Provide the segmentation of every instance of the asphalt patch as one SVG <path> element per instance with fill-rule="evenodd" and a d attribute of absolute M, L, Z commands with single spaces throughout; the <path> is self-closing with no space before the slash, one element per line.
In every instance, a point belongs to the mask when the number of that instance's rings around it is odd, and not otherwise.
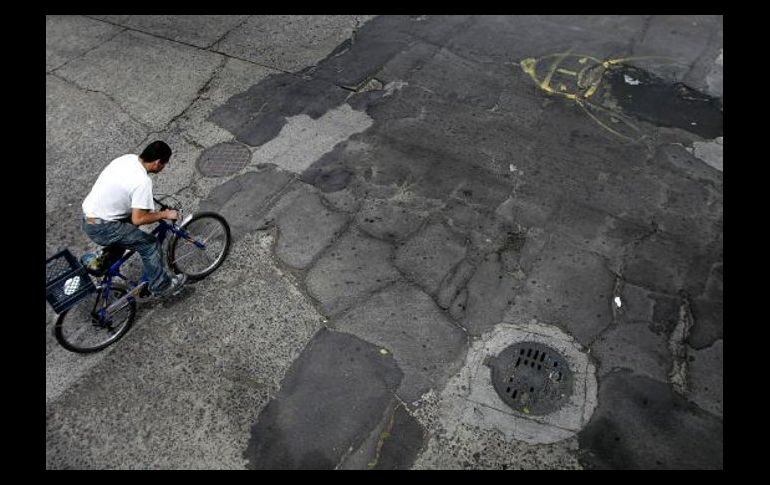
<path fill-rule="evenodd" d="M 671 83 L 645 70 L 633 66 L 621 64 L 608 69 L 604 76 L 604 80 L 623 113 L 646 120 L 661 126 L 676 127 L 709 139 L 716 138 L 723 135 L 723 118 L 721 98 L 716 98 L 699 92 L 681 83 Z"/>
<path fill-rule="evenodd" d="M 390 353 L 382 353 L 378 347 L 348 334 L 321 329 L 315 336 L 292 366 L 282 384 L 280 392 L 264 409 L 252 429 L 252 436 L 245 454 L 251 469 L 334 469 L 351 447 L 357 448 L 381 420 L 393 399 L 393 393 L 404 376 Z"/>
<path fill-rule="evenodd" d="M 721 419 L 684 400 L 681 396 L 673 392 L 668 384 L 623 372 L 618 372 L 609 375 L 600 385 L 599 404 L 591 421 L 579 435 L 581 453 L 580 464 L 589 469 L 721 469 L 723 465 L 723 432 Z"/>

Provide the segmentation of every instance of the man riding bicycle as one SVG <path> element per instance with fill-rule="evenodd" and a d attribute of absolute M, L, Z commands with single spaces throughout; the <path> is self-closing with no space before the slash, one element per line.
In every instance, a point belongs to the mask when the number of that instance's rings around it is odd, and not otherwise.
<path fill-rule="evenodd" d="M 179 293 L 186 280 L 186 275 L 180 274 L 171 277 L 163 268 L 159 241 L 152 235 L 141 231 L 138 226 L 154 223 L 162 219 L 175 220 L 180 216 L 175 209 L 155 211 L 150 173 L 160 173 L 171 158 L 172 150 L 165 142 L 158 140 L 148 145 L 140 155 L 126 154 L 111 161 L 100 174 L 90 192 L 82 203 L 84 217 L 82 225 L 83 230 L 93 242 L 106 247 L 104 255 L 109 259 L 110 254 L 120 256 L 127 249 L 136 250 L 141 256 L 149 290 L 154 297 L 162 298 Z M 85 261 L 86 266 L 94 269 L 94 256 L 90 255 L 90 261 Z"/>

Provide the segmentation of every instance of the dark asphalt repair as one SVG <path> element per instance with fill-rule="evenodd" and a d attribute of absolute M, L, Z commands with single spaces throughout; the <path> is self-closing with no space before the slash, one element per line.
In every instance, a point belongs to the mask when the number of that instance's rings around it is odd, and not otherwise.
<path fill-rule="evenodd" d="M 391 394 L 401 380 L 402 375 L 391 355 L 382 355 L 378 348 L 351 335 L 322 329 L 309 344 L 301 356 L 296 360 L 283 383 L 279 395 L 265 408 L 252 432 L 253 438 L 246 453 L 252 469 L 333 469 L 348 452 L 349 446 L 359 447 L 376 425 L 377 416 L 385 412 L 391 400 Z M 344 420 L 338 414 L 344 409 Z"/>
<path fill-rule="evenodd" d="M 590 119 L 575 105 L 539 91 L 518 65 L 518 60 L 548 52 L 564 52 L 576 45 L 602 59 L 633 46 L 644 27 L 641 17 L 614 17 L 600 26 L 587 16 L 555 20 L 532 17 L 379 17 L 369 22 L 318 65 L 294 74 L 274 74 L 216 110 L 209 119 L 233 133 L 238 141 L 256 148 L 277 136 L 289 117 L 304 113 L 314 119 L 345 103 L 374 119 L 374 126 L 337 145 L 296 179 L 266 167 L 223 185 L 204 203 L 236 218 L 237 231 L 255 231 L 259 221 L 278 207 L 276 257 L 302 279 L 311 277 L 316 265 L 325 264 L 325 278 L 345 291 L 327 293 L 329 328 L 317 334 L 284 379 L 281 392 L 258 417 L 246 455 L 254 468 L 336 468 L 364 453 L 369 467 L 409 468 L 426 436 L 415 421 L 380 433 L 387 422 L 403 422 L 397 392 L 408 410 L 421 391 L 440 388 L 462 362 L 464 344 L 453 332 L 471 339 L 494 327 L 506 315 L 533 315 L 570 333 L 587 349 L 632 316 L 650 336 L 672 336 L 684 300 L 692 308 L 693 326 L 684 341 L 705 349 L 721 338 L 722 212 L 722 175 L 680 146 L 721 134 L 721 101 L 629 67 L 608 70 L 607 81 L 623 112 L 669 143 L 648 147 L 618 139 Z M 599 378 L 599 404 L 591 422 L 579 434 L 582 465 L 597 468 L 722 468 L 722 420 L 673 393 L 670 384 L 639 376 L 631 362 Z M 352 289 L 343 266 L 331 265 L 328 258 L 355 259 L 355 245 L 336 243 L 355 229 L 393 248 L 371 272 L 361 268 L 361 279 L 377 280 L 384 264 L 400 275 L 399 280 Z M 640 289 L 646 303 L 616 312 L 610 302 L 619 282 Z M 448 355 L 421 361 L 414 356 L 431 345 L 448 347 Z M 362 89 L 373 78 L 377 87 L 399 82 L 399 89 Z M 665 338 L 652 351 L 669 354 Z M 686 443 L 705 443 L 694 452 Z M 628 85 L 625 74 L 642 83 Z M 297 247 L 309 254 L 295 257 Z"/>
<path fill-rule="evenodd" d="M 653 123 L 657 125 L 675 127 L 686 130 L 709 140 L 723 135 L 723 117 L 721 99 L 701 93 L 681 83 L 671 83 L 645 70 L 628 65 L 618 65 L 608 70 L 604 75 L 612 95 L 617 101 L 622 112 Z"/>
<path fill-rule="evenodd" d="M 579 435 L 581 449 L 587 450 L 582 460 L 586 468 L 609 469 L 722 469 L 723 431 L 721 420 L 683 399 L 663 383 L 643 377 L 634 376 L 627 372 L 616 372 L 607 377 L 600 389 L 600 401 L 611 402 L 612 406 L 602 406 L 588 425 Z"/>

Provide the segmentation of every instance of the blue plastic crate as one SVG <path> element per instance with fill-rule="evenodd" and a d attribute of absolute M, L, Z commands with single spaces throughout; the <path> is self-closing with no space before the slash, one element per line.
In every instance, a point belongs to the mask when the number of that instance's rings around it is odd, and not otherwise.
<path fill-rule="evenodd" d="M 97 290 L 86 270 L 67 248 L 46 260 L 46 299 L 56 313 L 60 313 L 68 309 L 83 298 Z"/>

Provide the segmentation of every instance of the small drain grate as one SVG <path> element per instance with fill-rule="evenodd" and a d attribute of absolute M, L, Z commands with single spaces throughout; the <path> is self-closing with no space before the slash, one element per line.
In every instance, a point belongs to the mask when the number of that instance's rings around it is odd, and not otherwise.
<path fill-rule="evenodd" d="M 233 142 L 225 142 L 213 146 L 205 150 L 198 159 L 197 164 L 198 171 L 203 175 L 207 177 L 219 177 L 232 175 L 240 171 L 249 163 L 251 156 L 250 150 L 245 146 L 241 144 Z"/>
<path fill-rule="evenodd" d="M 560 408 L 572 394 L 573 378 L 567 362 L 557 351 L 543 344 L 532 342 L 523 342 L 509 346 L 495 358 L 490 359 L 488 364 L 491 369 L 493 385 L 503 401 L 516 411 L 531 415 L 541 415 L 553 412 Z"/>

